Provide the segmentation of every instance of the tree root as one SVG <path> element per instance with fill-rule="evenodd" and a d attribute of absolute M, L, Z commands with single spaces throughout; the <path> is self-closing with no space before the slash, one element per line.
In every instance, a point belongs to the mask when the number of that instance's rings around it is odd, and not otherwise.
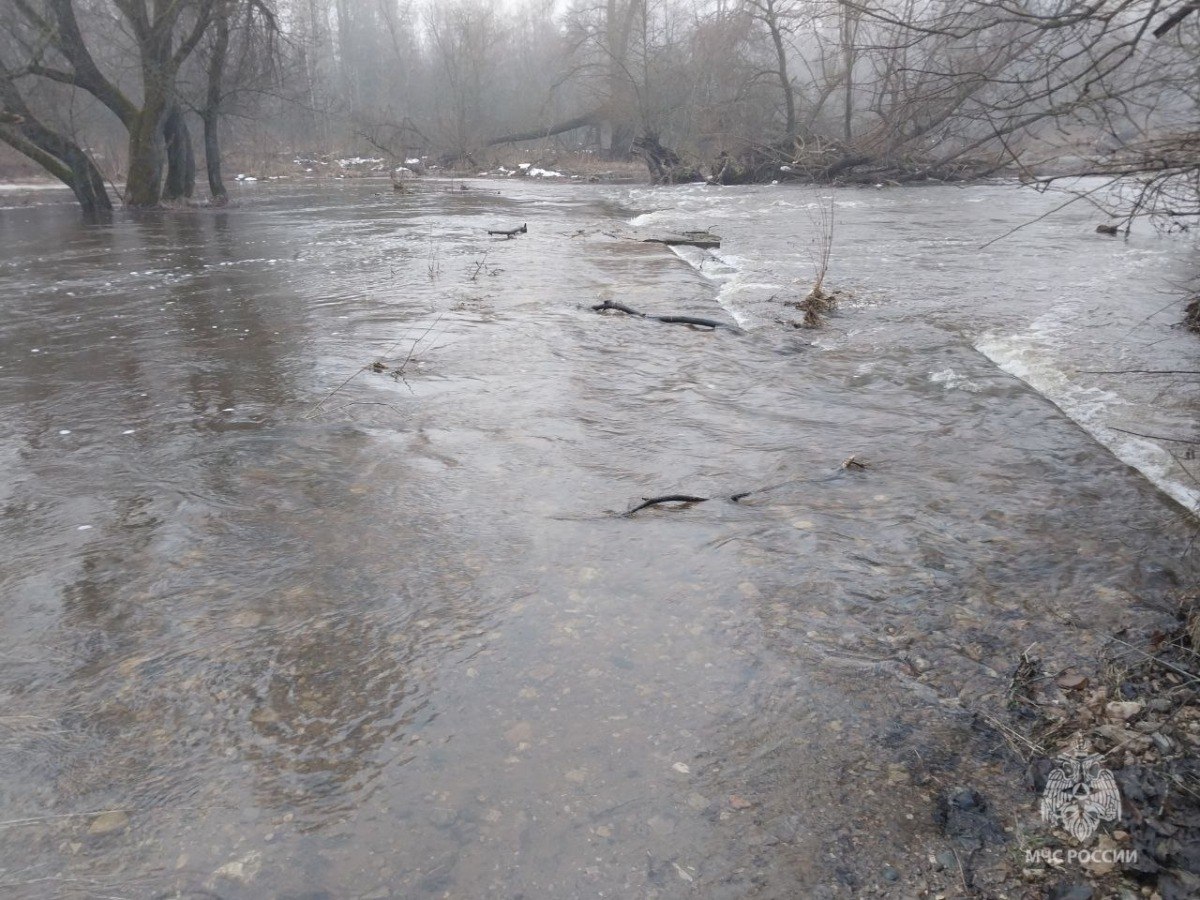
<path fill-rule="evenodd" d="M 593 306 L 593 310 L 602 313 L 609 310 L 621 312 L 632 316 L 659 321 L 665 323 L 705 327 L 713 329 L 725 328 L 737 331 L 736 326 L 715 320 L 705 318 L 681 315 L 653 315 L 641 312 L 618 302 L 607 299 L 601 303 Z"/>
<path fill-rule="evenodd" d="M 823 325 L 825 316 L 836 308 L 838 290 L 827 294 L 821 285 L 815 285 L 809 293 L 802 299 L 798 301 L 790 301 L 785 304 L 794 307 L 804 312 L 803 322 L 793 322 L 793 327 L 818 328 Z"/>

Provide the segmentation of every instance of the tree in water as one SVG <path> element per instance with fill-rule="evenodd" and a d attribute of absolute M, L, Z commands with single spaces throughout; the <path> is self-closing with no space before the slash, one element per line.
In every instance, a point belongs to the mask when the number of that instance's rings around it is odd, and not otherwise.
<path fill-rule="evenodd" d="M 0 58 L 0 139 L 38 164 L 71 189 L 85 215 L 97 218 L 111 212 L 112 204 L 105 187 L 103 176 L 85 151 L 71 138 L 51 128 L 39 120 L 30 109 L 15 85 L 11 70 Z"/>
<path fill-rule="evenodd" d="M 17 45 L 27 49 L 28 60 L 18 70 L 8 69 L 4 79 L 9 91 L 4 107 L 12 112 L 18 78 L 34 77 L 87 91 L 109 110 L 125 128 L 128 136 L 128 167 L 124 200 L 130 207 L 153 207 L 163 200 L 189 197 L 194 185 L 194 162 L 190 138 L 176 92 L 177 75 L 211 25 L 217 0 L 188 0 L 167 4 L 139 0 L 122 0 L 113 4 L 125 30 L 131 38 L 138 65 L 140 101 L 136 103 L 116 79 L 102 70 L 79 22 L 78 0 L 10 0 L 24 33 Z M 16 148 L 44 166 L 45 158 L 30 155 L 23 144 Z"/>

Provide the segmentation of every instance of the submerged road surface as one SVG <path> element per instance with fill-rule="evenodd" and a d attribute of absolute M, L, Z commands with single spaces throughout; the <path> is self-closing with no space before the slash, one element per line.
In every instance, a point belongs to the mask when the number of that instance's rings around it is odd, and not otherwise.
<path fill-rule="evenodd" d="M 832 285 L 854 293 L 820 332 L 792 328 L 784 301 L 807 291 L 817 193 L 800 189 L 655 190 L 472 181 L 399 196 L 366 183 L 248 189 L 238 208 L 152 214 L 86 227 L 68 205 L 0 210 L 0 822 L 0 890 L 28 897 L 460 898 L 913 896 L 931 882 L 930 856 L 947 849 L 938 800 L 958 784 L 1038 816 L 1019 763 L 973 714 L 1001 710 L 1019 654 L 1036 643 L 1048 669 L 1091 664 L 1114 631 L 1146 632 L 1170 612 L 1169 594 L 1197 574 L 1184 510 L 1114 450 L 1186 503 L 1190 486 L 1161 447 L 1122 443 L 1104 426 L 1188 430 L 1195 393 L 1106 383 L 1077 370 L 1114 368 L 1112 335 L 1130 333 L 1169 363 L 1189 350 L 1154 312 L 1166 302 L 1149 284 L 1188 274 L 1189 248 L 1150 235 L 1125 244 L 1096 238 L 1082 216 L 1041 222 L 984 252 L 978 245 L 1049 207 L 1048 199 L 1002 187 L 837 192 Z M 710 227 L 726 239 L 720 252 L 673 251 L 628 239 L 635 228 Z M 592 311 L 605 297 L 643 311 L 739 321 L 746 331 L 700 329 Z M 664 493 L 718 498 L 682 508 L 626 509 Z M 506 241 L 485 232 L 528 222 L 528 233 Z"/>

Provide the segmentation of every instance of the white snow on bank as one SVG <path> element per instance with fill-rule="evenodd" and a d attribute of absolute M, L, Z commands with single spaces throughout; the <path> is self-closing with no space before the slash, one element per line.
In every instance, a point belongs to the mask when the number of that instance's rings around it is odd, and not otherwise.
<path fill-rule="evenodd" d="M 59 182 L 11 182 L 7 183 L 0 183 L 0 192 L 19 192 L 36 191 L 69 190 L 66 185 Z"/>

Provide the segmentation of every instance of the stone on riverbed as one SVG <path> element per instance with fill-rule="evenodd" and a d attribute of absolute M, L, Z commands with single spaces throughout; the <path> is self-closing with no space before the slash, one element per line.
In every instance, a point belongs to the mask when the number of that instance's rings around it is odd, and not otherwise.
<path fill-rule="evenodd" d="M 125 831 L 129 824 L 129 815 L 123 811 L 116 810 L 102 813 L 92 820 L 88 830 L 89 835 L 98 837 L 105 836 Z"/>

